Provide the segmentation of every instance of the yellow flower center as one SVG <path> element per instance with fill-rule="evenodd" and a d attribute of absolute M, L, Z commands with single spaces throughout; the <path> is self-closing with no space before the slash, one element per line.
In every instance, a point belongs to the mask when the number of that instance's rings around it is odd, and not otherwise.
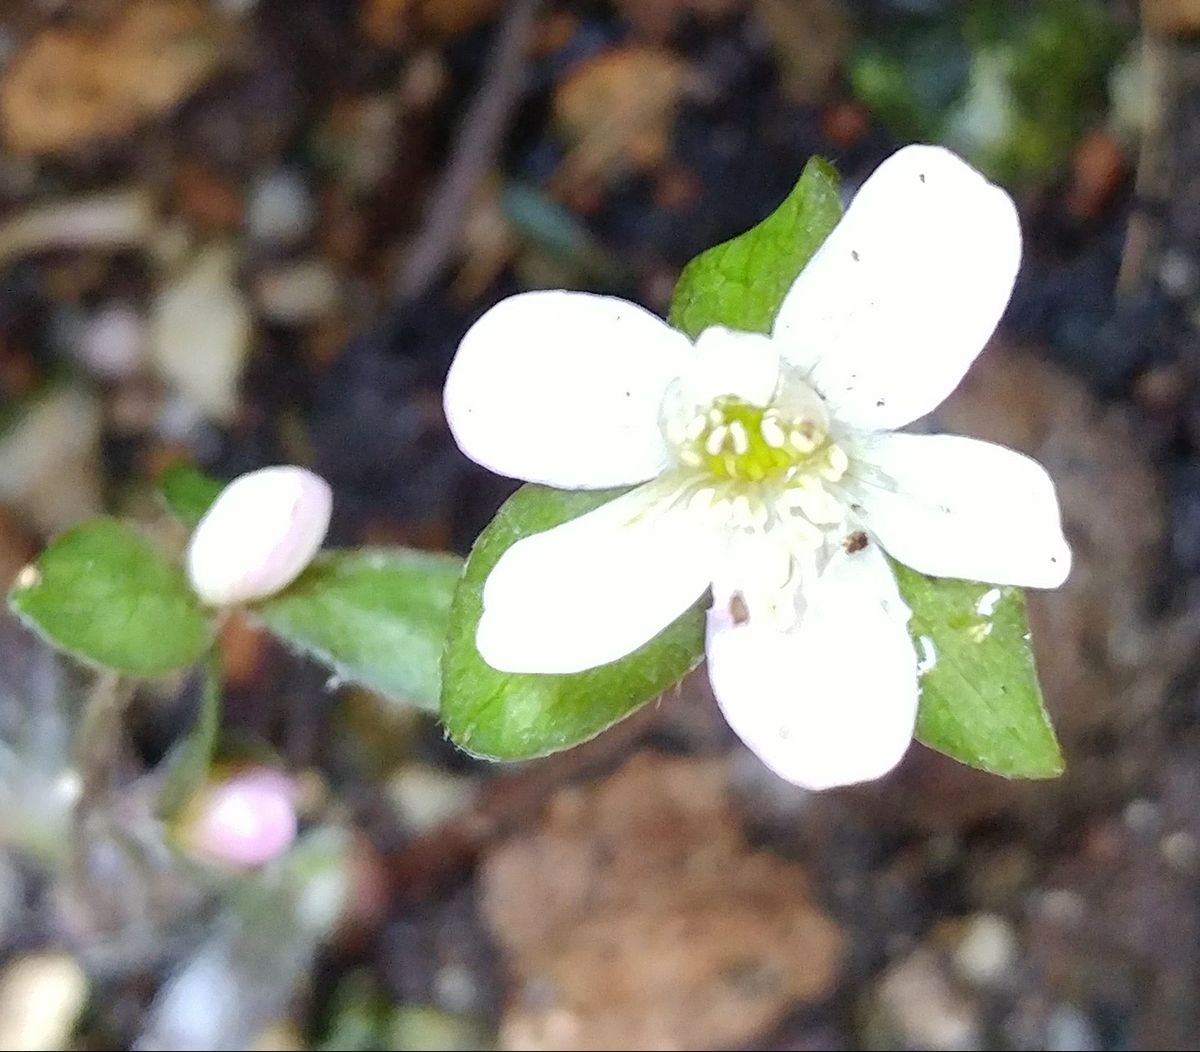
<path fill-rule="evenodd" d="M 806 416 L 789 416 L 776 407 L 765 408 L 753 405 L 733 396 L 722 396 L 693 418 L 686 428 L 679 450 L 680 459 L 684 464 L 704 471 L 715 479 L 739 482 L 787 481 L 801 475 L 814 475 L 832 482 L 842 477 L 847 467 L 845 455 L 817 422 Z"/>

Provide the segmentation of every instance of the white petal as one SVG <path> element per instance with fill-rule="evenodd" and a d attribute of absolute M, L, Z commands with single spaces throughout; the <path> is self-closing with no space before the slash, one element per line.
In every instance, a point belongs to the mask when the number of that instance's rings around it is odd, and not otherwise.
<path fill-rule="evenodd" d="M 899 762 L 912 740 L 918 697 L 916 657 L 906 626 L 909 614 L 899 595 L 889 567 L 874 545 L 853 554 L 837 553 L 808 593 L 805 613 L 797 628 L 784 633 L 750 619 L 739 624 L 727 601 L 709 613 L 707 650 L 710 678 L 718 702 L 732 728 L 769 768 L 791 783 L 816 790 L 879 778 Z"/>
<path fill-rule="evenodd" d="M 711 581 L 710 543 L 703 519 L 680 508 L 654 504 L 660 489 L 652 485 L 631 492 L 575 520 L 521 540 L 505 552 L 484 584 L 482 615 L 475 640 L 482 658 L 494 667 L 507 672 L 566 673 L 581 671 L 617 660 L 647 642 L 699 598 Z"/>
<path fill-rule="evenodd" d="M 892 557 L 926 574 L 1030 587 L 1053 588 L 1061 584 L 1069 573 L 1072 557 L 1063 534 L 1055 486 L 1043 467 L 1026 456 L 994 444 L 960 436 L 893 434 L 876 436 L 857 453 L 868 465 L 853 464 L 855 479 L 846 486 L 861 507 L 860 518 Z"/>
<path fill-rule="evenodd" d="M 465 335 L 449 372 L 444 393 L 445 414 L 458 445 L 474 461 L 500 474 L 562 488 L 601 488 L 638 483 L 654 477 L 666 467 L 670 459 L 658 418 L 664 391 L 693 354 L 687 338 L 642 308 L 617 298 L 562 291 L 539 291 L 510 297 L 489 310 Z"/>
<path fill-rule="evenodd" d="M 773 340 L 765 335 L 730 330 L 719 325 L 703 330 L 696 342 L 694 361 L 682 378 L 688 393 L 699 405 L 705 405 L 722 396 L 732 396 L 753 405 L 764 406 L 770 404 L 780 380 L 780 361 L 779 352 Z"/>
<path fill-rule="evenodd" d="M 826 398 L 836 419 L 851 428 L 892 430 L 935 409 L 956 386 L 991 335 L 1009 299 L 1020 260 L 1021 238 L 1018 218 L 1010 197 L 952 154 L 940 147 L 910 146 L 889 157 L 864 183 L 840 223 L 797 279 L 781 307 L 774 330 L 784 356 L 800 368 L 810 370 L 810 380 Z"/>
<path fill-rule="evenodd" d="M 229 605 L 250 602 L 272 595 L 288 585 L 305 569 L 320 547 L 329 525 L 332 501 L 329 484 L 311 472 L 295 466 L 274 466 L 239 476 L 224 489 L 196 527 L 189 544 L 186 562 L 191 585 L 203 601 L 211 605 Z"/>

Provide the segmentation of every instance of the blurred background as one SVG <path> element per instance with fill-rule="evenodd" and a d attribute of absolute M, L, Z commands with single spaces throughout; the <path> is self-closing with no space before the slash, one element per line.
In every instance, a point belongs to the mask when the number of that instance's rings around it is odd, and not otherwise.
<path fill-rule="evenodd" d="M 849 191 L 899 143 L 946 142 L 1007 187 L 1021 205 L 1027 253 L 1001 332 L 935 423 L 1032 452 L 1058 480 L 1077 567 L 1063 591 L 1031 597 L 1034 641 L 1069 768 L 1058 782 L 1018 784 L 968 771 L 916 745 L 899 771 L 876 785 L 812 796 L 778 781 L 732 738 L 700 675 L 588 745 L 543 761 L 499 769 L 457 755 L 430 718 L 342 686 L 236 618 L 223 631 L 224 735 L 291 776 L 303 833 L 290 853 L 257 876 L 223 877 L 177 848 L 152 815 L 153 770 L 196 713 L 197 684 L 186 678 L 141 688 L 97 783 L 74 740 L 88 678 L 0 616 L 0 1047 L 106 1049 L 1184 1049 L 1200 1044 L 1200 702 L 1196 680 L 1200 619 L 1200 4 L 1186 0 L 693 0 L 3 0 L 0 28 L 0 569 L 5 586 L 54 532 L 104 508 L 172 539 L 154 484 L 167 465 L 189 459 L 222 478 L 281 460 L 311 465 L 335 487 L 334 543 L 397 543 L 464 552 L 512 487 L 463 460 L 440 417 L 440 381 L 465 327 L 500 296 L 547 285 L 615 292 L 663 313 L 681 265 L 770 212 L 814 153 L 835 161 Z"/>

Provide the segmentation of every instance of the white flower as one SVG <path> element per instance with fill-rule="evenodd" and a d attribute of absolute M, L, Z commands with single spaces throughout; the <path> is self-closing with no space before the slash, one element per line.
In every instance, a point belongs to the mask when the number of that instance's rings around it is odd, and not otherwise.
<path fill-rule="evenodd" d="M 639 485 L 599 509 L 511 546 L 485 582 L 476 646 L 489 665 L 511 672 L 568 673 L 615 661 L 649 640 L 712 587 L 706 653 L 714 694 L 733 729 L 779 776 L 818 789 L 879 777 L 900 761 L 912 738 L 918 701 L 918 661 L 906 626 L 910 616 L 883 552 L 926 574 L 1032 587 L 1057 587 L 1071 564 L 1053 483 L 1035 461 L 996 445 L 962 437 L 895 433 L 934 408 L 954 389 L 991 334 L 1009 298 L 1021 255 L 1019 222 L 1009 196 L 941 147 L 912 146 L 893 154 L 863 185 L 844 217 L 790 289 L 769 337 L 710 327 L 693 343 L 649 313 L 620 299 L 560 291 L 533 292 L 506 299 L 484 315 L 463 340 L 447 379 L 444 408 L 460 448 L 497 473 L 566 489 Z"/>
<path fill-rule="evenodd" d="M 191 586 L 206 604 L 221 606 L 250 602 L 267 597 L 285 588 L 306 568 L 322 544 L 329 525 L 333 497 L 327 482 L 311 472 L 295 466 L 273 466 L 245 474 L 232 481 L 220 494 L 198 524 L 189 543 L 186 561 Z"/>

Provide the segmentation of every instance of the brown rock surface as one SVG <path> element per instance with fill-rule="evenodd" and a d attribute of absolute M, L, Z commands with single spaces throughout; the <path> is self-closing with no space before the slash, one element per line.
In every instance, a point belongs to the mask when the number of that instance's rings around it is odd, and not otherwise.
<path fill-rule="evenodd" d="M 510 1049 L 685 1049 L 730 1047 L 760 1035 L 797 1005 L 828 996 L 840 972 L 844 946 L 841 931 L 812 900 L 808 875 L 801 866 L 748 846 L 727 796 L 728 774 L 723 761 L 685 761 L 644 753 L 596 786 L 566 789 L 554 796 L 541 827 L 502 846 L 489 856 L 482 870 L 483 913 L 506 954 L 516 984 L 502 1025 L 501 1046 Z"/>

